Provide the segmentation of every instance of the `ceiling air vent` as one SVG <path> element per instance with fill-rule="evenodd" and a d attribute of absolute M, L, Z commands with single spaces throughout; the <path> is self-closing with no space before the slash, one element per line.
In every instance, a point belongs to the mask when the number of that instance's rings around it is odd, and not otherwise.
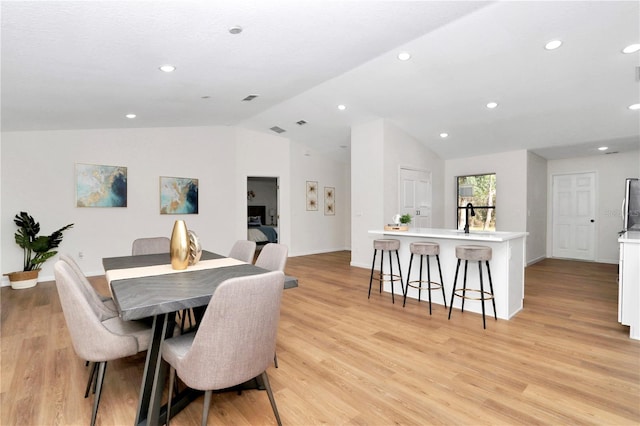
<path fill-rule="evenodd" d="M 241 101 L 251 101 L 258 97 L 258 95 L 252 94 L 247 96 Z"/>
<path fill-rule="evenodd" d="M 295 123 L 299 125 L 300 126 L 302 126 L 308 123 L 304 120 L 300 120 Z"/>
<path fill-rule="evenodd" d="M 605 155 L 617 154 L 620 152 L 616 151 L 611 151 L 613 152 L 606 152 Z"/>
<path fill-rule="evenodd" d="M 287 131 L 277 126 L 274 126 L 269 129 L 277 133 L 283 133 Z"/>
<path fill-rule="evenodd" d="M 640 67 L 636 67 L 636 81 L 640 82 Z"/>

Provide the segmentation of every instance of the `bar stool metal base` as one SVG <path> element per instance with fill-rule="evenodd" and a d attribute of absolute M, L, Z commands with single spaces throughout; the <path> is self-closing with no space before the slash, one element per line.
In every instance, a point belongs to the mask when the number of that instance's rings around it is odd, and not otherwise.
<path fill-rule="evenodd" d="M 414 255 L 413 252 L 410 257 L 409 270 L 407 274 L 407 281 L 404 293 L 403 307 L 405 306 L 409 287 L 418 289 L 418 301 L 421 301 L 421 290 L 428 290 L 429 310 L 430 316 L 432 312 L 431 290 L 441 289 L 445 308 L 447 307 L 446 301 L 446 297 L 443 283 L 444 283 L 439 259 L 439 255 L 435 255 L 437 262 L 440 279 L 440 283 L 431 281 L 430 264 L 430 255 L 420 255 L 420 279 L 416 280 L 410 280 L 411 269 Z M 422 280 L 423 272 L 423 257 L 427 256 L 427 280 Z"/>
<path fill-rule="evenodd" d="M 490 291 L 485 291 L 484 288 L 482 268 L 482 261 L 478 260 L 479 275 L 480 283 L 480 290 L 466 288 L 468 260 L 465 260 L 463 284 L 463 289 L 456 289 L 457 279 L 460 265 L 462 259 L 458 259 L 454 281 L 452 294 L 449 309 L 448 319 L 450 320 L 453 306 L 454 299 L 456 296 L 462 298 L 461 312 L 464 312 L 464 303 L 466 299 L 477 300 L 481 300 L 482 310 L 483 328 L 486 329 L 485 310 L 485 300 L 491 299 L 494 312 L 494 317 L 497 322 L 497 316 L 491 276 L 490 270 L 489 261 L 485 261 L 489 280 Z M 474 294 L 479 294 L 480 298 L 467 295 L 468 291 Z"/>
<path fill-rule="evenodd" d="M 368 295 L 368 299 L 370 298 L 373 280 L 379 281 L 379 291 L 381 294 L 384 281 L 385 282 L 391 282 L 391 287 L 392 303 L 395 303 L 394 281 L 400 281 L 403 293 L 405 293 L 405 289 L 403 281 L 398 251 L 399 245 L 399 240 L 374 240 L 374 253 L 371 271 Z M 389 263 L 389 273 L 384 273 L 383 268 L 384 252 L 388 251 Z M 374 270 L 377 252 L 379 250 L 381 251 L 380 264 L 380 271 L 376 274 Z M 393 273 L 392 251 L 395 251 L 398 269 L 398 275 Z M 392 248 L 388 248 L 391 242 L 393 242 Z"/>

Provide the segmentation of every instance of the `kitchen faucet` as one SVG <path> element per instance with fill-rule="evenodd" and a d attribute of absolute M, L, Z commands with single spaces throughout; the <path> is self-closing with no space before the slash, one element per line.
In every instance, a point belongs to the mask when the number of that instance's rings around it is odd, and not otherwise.
<path fill-rule="evenodd" d="M 466 206 L 465 209 L 465 222 L 464 233 L 467 234 L 469 233 L 469 210 L 471 214 L 471 216 L 475 216 L 475 212 L 472 203 L 469 202 Z"/>

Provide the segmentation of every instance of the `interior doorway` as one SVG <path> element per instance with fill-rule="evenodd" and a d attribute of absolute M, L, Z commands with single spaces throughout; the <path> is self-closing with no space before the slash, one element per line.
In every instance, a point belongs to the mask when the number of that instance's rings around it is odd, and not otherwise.
<path fill-rule="evenodd" d="M 280 239 L 279 188 L 279 177 L 249 176 L 247 179 L 247 239 L 255 241 L 259 249 L 267 243 L 278 243 Z"/>
<path fill-rule="evenodd" d="M 554 175 L 552 182 L 552 221 L 553 257 L 593 261 L 595 257 L 595 172 L 586 173 Z"/>

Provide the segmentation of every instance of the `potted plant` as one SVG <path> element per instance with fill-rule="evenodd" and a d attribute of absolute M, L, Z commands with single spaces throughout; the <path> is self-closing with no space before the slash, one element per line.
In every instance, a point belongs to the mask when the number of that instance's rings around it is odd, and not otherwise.
<path fill-rule="evenodd" d="M 23 264 L 23 271 L 9 273 L 8 275 L 12 288 L 16 289 L 20 289 L 32 287 L 36 285 L 41 265 L 47 260 L 57 254 L 53 249 L 58 247 L 62 240 L 64 230 L 72 228 L 73 224 L 69 224 L 57 230 L 48 236 L 38 235 L 40 231 L 40 224 L 34 220 L 32 216 L 25 212 L 21 212 L 14 217 L 14 223 L 18 226 L 18 230 L 15 234 L 15 241 L 22 248 L 24 253 Z"/>
<path fill-rule="evenodd" d="M 412 218 L 410 214 L 405 214 L 400 217 L 400 223 L 404 224 L 405 225 L 409 225 L 411 222 Z"/>

